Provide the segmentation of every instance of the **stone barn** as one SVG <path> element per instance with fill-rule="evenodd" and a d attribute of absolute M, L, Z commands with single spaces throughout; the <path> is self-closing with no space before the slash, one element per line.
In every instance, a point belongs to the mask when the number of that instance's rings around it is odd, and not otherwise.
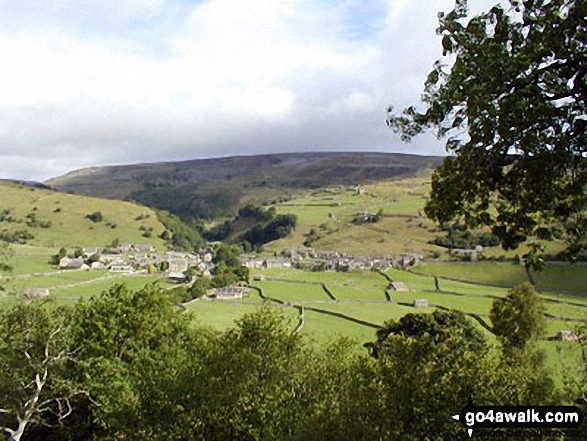
<path fill-rule="evenodd" d="M 414 307 L 429 307 L 429 304 L 428 299 L 420 298 L 414 300 Z"/>
<path fill-rule="evenodd" d="M 388 290 L 400 292 L 408 292 L 409 290 L 407 286 L 404 282 L 391 282 L 387 287 Z"/>

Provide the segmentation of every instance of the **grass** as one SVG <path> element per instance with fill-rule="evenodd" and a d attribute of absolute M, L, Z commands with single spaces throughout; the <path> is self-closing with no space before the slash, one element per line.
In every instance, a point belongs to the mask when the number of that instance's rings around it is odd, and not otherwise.
<path fill-rule="evenodd" d="M 188 309 L 191 315 L 193 315 L 195 323 L 212 327 L 214 329 L 222 331 L 234 327 L 235 321 L 241 318 L 245 314 L 254 312 L 261 306 L 262 302 L 240 301 L 204 300 L 192 302 L 188 305 Z M 297 323 L 297 311 L 287 308 L 282 308 L 282 312 L 286 318 L 290 319 L 292 331 Z"/>
<path fill-rule="evenodd" d="M 357 319 L 363 320 L 374 324 L 381 325 L 390 320 L 398 320 L 407 314 L 416 312 L 417 311 L 413 308 L 391 303 L 384 303 L 376 305 L 372 304 L 338 303 L 313 305 L 318 308 L 341 313 Z M 434 308 L 418 308 L 417 312 L 432 312 Z M 375 331 L 373 328 L 372 332 L 375 336 Z"/>
<path fill-rule="evenodd" d="M 361 255 L 396 254 L 409 252 L 430 253 L 443 249 L 426 243 L 437 235 L 432 232 L 433 224 L 422 215 L 429 182 L 426 178 L 410 178 L 405 180 L 384 182 L 364 186 L 364 194 L 357 194 L 356 189 L 347 187 L 306 193 L 276 206 L 278 213 L 292 213 L 298 217 L 298 225 L 293 235 L 268 244 L 266 248 L 270 251 L 278 251 L 285 247 L 300 246 L 306 239 L 307 234 L 313 229 L 322 237 L 312 245 L 317 249 L 332 250 Z M 358 212 L 376 212 L 382 209 L 386 217 L 376 223 L 356 225 L 352 221 Z"/>
<path fill-rule="evenodd" d="M 295 283 L 280 281 L 260 281 L 253 284 L 261 288 L 266 296 L 290 302 L 297 301 L 325 300 L 329 300 L 329 298 L 323 290 L 321 286 L 301 283 Z"/>
<path fill-rule="evenodd" d="M 447 277 L 473 283 L 509 287 L 528 281 L 523 265 L 487 261 L 473 264 L 469 263 L 457 263 L 451 262 L 423 265 L 413 270 L 421 274 Z M 548 292 L 573 293 L 587 296 L 587 266 L 580 264 L 571 265 L 565 264 L 547 264 L 546 268 L 541 272 L 534 274 L 538 289 Z"/>
<path fill-rule="evenodd" d="M 40 247 L 25 245 L 10 245 L 13 253 L 10 259 L 10 264 L 13 268 L 12 275 L 19 275 L 41 273 L 55 272 L 58 270 L 49 263 L 51 256 L 57 253 L 58 250 L 54 248 Z"/>
<path fill-rule="evenodd" d="M 145 276 L 115 276 L 86 283 L 82 285 L 74 285 L 53 290 L 51 294 L 58 302 L 66 304 L 74 302 L 81 298 L 88 298 L 99 294 L 107 290 L 115 284 L 125 284 L 129 289 L 138 290 L 142 288 L 146 285 L 158 281 L 154 278 Z"/>
<path fill-rule="evenodd" d="M 33 245 L 51 248 L 82 246 L 107 246 L 117 237 L 123 242 L 150 244 L 164 249 L 164 242 L 157 237 L 164 229 L 153 210 L 133 203 L 62 193 L 44 189 L 32 188 L 6 183 L 0 183 L 0 191 L 2 195 L 0 210 L 9 210 L 15 222 L 0 222 L 0 230 L 5 228 L 8 232 L 25 229 L 35 236 L 27 242 Z M 48 228 L 26 226 L 26 215 L 35 215 L 38 220 L 51 223 Z M 95 223 L 85 217 L 95 212 L 101 212 L 104 219 L 100 222 Z M 152 238 L 143 237 L 140 227 L 152 228 Z M 135 220 L 142 216 L 141 220 Z"/>
<path fill-rule="evenodd" d="M 11 289 L 18 291 L 30 288 L 57 288 L 66 285 L 71 285 L 106 277 L 108 277 L 108 272 L 103 270 L 98 271 L 63 271 L 55 272 L 54 274 L 41 277 L 23 277 L 11 279 L 7 286 Z"/>
<path fill-rule="evenodd" d="M 431 222 L 421 216 L 430 181 L 425 177 L 366 185 L 362 194 L 348 187 L 326 190 L 300 192 L 297 197 L 276 206 L 278 213 L 292 213 L 298 215 L 298 225 L 293 235 L 266 245 L 266 255 L 290 246 L 300 246 L 312 228 L 322 237 L 312 245 L 315 249 L 333 250 L 360 255 L 397 254 L 415 252 L 427 256 L 436 251 L 444 253 L 438 263 L 421 265 L 412 272 L 389 269 L 388 276 L 407 285 L 409 292 L 390 292 L 393 302 L 412 303 L 415 298 L 427 298 L 430 303 L 488 316 L 494 296 L 504 297 L 510 287 L 526 280 L 523 266 L 485 261 L 474 264 L 447 262 L 444 249 L 426 243 L 439 234 Z M 15 255 L 10 259 L 15 271 L 11 282 L 22 289 L 33 287 L 52 287 L 51 293 L 58 304 L 70 304 L 106 290 L 115 283 L 125 283 L 131 290 L 160 279 L 155 277 L 111 275 L 103 271 L 59 273 L 47 262 L 60 246 L 104 246 L 116 237 L 125 242 L 161 244 L 155 237 L 163 228 L 149 209 L 124 202 L 103 200 L 5 184 L 1 184 L 4 191 L 0 209 L 10 208 L 18 219 L 34 211 L 39 219 L 51 221 L 51 228 L 30 228 L 35 236 L 30 245 L 14 246 Z M 396 320 L 408 313 L 431 312 L 433 308 L 415 308 L 387 302 L 384 293 L 388 283 L 384 277 L 374 272 L 320 273 L 287 269 L 254 270 L 265 276 L 265 280 L 252 283 L 262 288 L 265 294 L 292 304 L 296 303 L 338 313 L 379 325 L 390 319 Z M 580 303 L 586 307 L 564 304 L 544 303 L 548 314 L 587 321 L 587 272 L 583 266 L 552 265 L 536 277 L 543 297 Z M 240 317 L 258 308 L 263 303 L 253 292 L 251 297 L 237 301 L 199 301 L 190 303 L 188 309 L 197 322 L 221 331 L 231 328 Z M 375 329 L 348 320 L 305 309 L 305 325 L 300 332 L 320 343 L 342 336 L 353 338 L 361 343 L 375 339 Z M 577 354 L 572 344 L 541 341 L 540 346 L 546 350 L 548 362 L 559 372 L 563 370 L 556 347 L 562 347 L 569 360 L 575 360 Z M 379 223 L 356 225 L 351 221 L 359 211 L 376 212 L 381 209 L 386 216 Z M 553 336 L 560 330 L 573 328 L 578 323 L 559 320 L 547 320 L 547 336 Z M 298 323 L 297 310 L 288 305 L 276 306 L 290 319 L 292 331 Z M 94 224 L 84 216 L 99 210 L 105 219 Z M 148 239 L 141 236 L 140 226 L 152 226 L 154 238 Z M 0 306 L 8 306 L 16 301 L 13 296 L 0 296 Z M 522 251 L 504 253 L 498 248 L 485 251 L 490 255 L 502 254 L 512 256 Z M 333 302 L 321 287 L 324 282 L 339 301 Z M 439 275 L 441 292 L 435 292 L 434 277 Z M 23 224 L 0 224 L 0 228 L 20 228 Z M 105 222 L 116 223 L 116 228 L 107 227 Z M 150 216 L 139 221 L 135 220 L 139 215 Z"/>
<path fill-rule="evenodd" d="M 360 343 L 375 340 L 375 330 L 371 328 L 364 326 L 335 317 L 318 313 L 313 311 L 305 311 L 305 315 L 306 321 L 302 330 L 302 335 L 306 335 L 317 342 L 322 343 L 332 342 L 335 338 L 345 337 L 355 339 Z"/>

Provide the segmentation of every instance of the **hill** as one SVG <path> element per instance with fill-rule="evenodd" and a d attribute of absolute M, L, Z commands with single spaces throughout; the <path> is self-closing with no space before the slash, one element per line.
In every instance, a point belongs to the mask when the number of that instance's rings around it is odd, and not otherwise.
<path fill-rule="evenodd" d="M 338 185 L 348 185 L 415 176 L 422 171 L 437 166 L 443 158 L 393 153 L 348 152 L 320 152 L 316 153 L 293 153 L 202 159 L 189 161 L 86 168 L 46 181 L 47 185 L 59 190 L 114 199 L 133 199 L 146 205 L 163 209 L 185 218 L 215 218 L 235 212 L 237 207 L 249 202 L 258 203 L 286 197 L 301 189 L 315 189 Z"/>
<path fill-rule="evenodd" d="M 157 237 L 166 229 L 158 220 L 156 213 L 151 209 L 132 203 L 57 192 L 52 190 L 2 181 L 0 187 L 1 198 L 0 203 L 0 234 L 2 238 L 14 243 L 25 243 L 41 247 L 106 246 L 116 238 L 123 242 L 150 244 L 164 249 L 164 241 Z"/>

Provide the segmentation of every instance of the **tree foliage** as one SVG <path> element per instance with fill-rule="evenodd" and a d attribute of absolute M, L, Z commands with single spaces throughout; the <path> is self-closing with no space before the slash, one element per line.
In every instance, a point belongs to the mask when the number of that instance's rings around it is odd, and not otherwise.
<path fill-rule="evenodd" d="M 217 288 L 233 285 L 241 281 L 249 283 L 249 268 L 242 265 L 239 258 L 240 252 L 240 248 L 236 245 L 227 245 L 220 243 L 214 247 L 214 255 L 213 262 L 216 264 L 212 271 L 214 277 L 211 282 L 211 286 Z"/>
<path fill-rule="evenodd" d="M 157 211 L 158 220 L 164 225 L 166 229 L 160 236 L 163 239 L 168 241 L 173 248 L 189 251 L 197 250 L 205 245 L 205 241 L 202 237 L 199 231 L 194 224 L 187 221 L 184 221 L 172 214 L 162 211 Z"/>
<path fill-rule="evenodd" d="M 0 310 L 0 428 L 15 441 L 20 440 L 28 426 L 49 422 L 58 423 L 70 415 L 72 411 L 71 400 L 83 392 L 67 374 L 68 364 L 75 360 L 77 354 L 70 344 L 68 324 L 63 310 L 56 310 L 43 303 L 25 304 L 21 303 L 11 308 Z"/>
<path fill-rule="evenodd" d="M 476 404 L 548 404 L 555 398 L 548 373 L 528 357 L 520 357 L 512 364 L 495 352 L 468 318 L 457 312 L 437 311 L 431 314 L 413 314 L 386 324 L 378 333 L 372 348 L 377 348 L 377 358 L 356 352 L 356 343 L 341 339 L 320 346 L 292 330 L 292 324 L 282 316 L 279 308 L 266 305 L 238 320 L 234 327 L 224 332 L 214 332 L 198 324 L 198 316 L 173 305 L 173 294 L 153 284 L 135 292 L 119 286 L 66 310 L 50 310 L 38 303 L 23 304 L 0 317 L 0 410 L 18 409 L 31 395 L 26 386 L 43 367 L 46 353 L 68 355 L 51 364 L 41 399 L 48 406 L 26 425 L 22 438 L 50 440 L 111 439 L 193 440 L 303 440 L 359 439 L 436 440 L 463 438 L 465 430 L 450 418 L 463 406 L 472 387 Z M 0 412 L 0 420 L 5 427 L 14 427 L 18 421 L 14 413 Z M 68 397 L 67 418 L 59 420 L 59 400 Z M 584 386 L 570 389 L 568 398 L 584 397 Z"/>
<path fill-rule="evenodd" d="M 494 301 L 490 314 L 490 318 L 493 324 L 493 331 L 501 342 L 506 350 L 511 352 L 523 349 L 530 341 L 539 337 L 546 331 L 546 322 L 544 316 L 545 309 L 540 298 L 532 285 L 527 283 L 512 288 L 507 296 L 503 298 L 499 298 Z"/>
<path fill-rule="evenodd" d="M 390 109 L 388 125 L 408 140 L 429 128 L 436 128 L 438 136 L 447 138 L 446 149 L 455 155 L 448 157 L 433 175 L 431 198 L 426 207 L 426 215 L 442 223 L 461 217 L 470 226 L 486 225 L 500 237 L 504 249 L 513 249 L 531 236 L 546 239 L 564 236 L 569 243 L 564 257 L 574 257 L 587 248 L 587 220 L 584 213 L 587 206 L 587 31 L 585 27 L 587 4 L 584 0 L 510 0 L 507 8 L 498 4 L 486 12 L 473 17 L 467 17 L 467 0 L 457 0 L 455 8 L 449 14 L 439 14 L 444 59 L 436 62 L 426 81 L 423 99 L 426 108 L 421 112 L 412 106 L 399 114 Z"/>

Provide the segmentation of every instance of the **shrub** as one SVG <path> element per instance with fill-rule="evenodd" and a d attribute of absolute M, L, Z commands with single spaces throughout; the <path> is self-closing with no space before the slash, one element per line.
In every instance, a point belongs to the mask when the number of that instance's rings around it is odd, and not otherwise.
<path fill-rule="evenodd" d="M 85 216 L 85 217 L 95 223 L 101 222 L 103 220 L 103 216 L 101 212 L 98 211 L 91 214 Z"/>

